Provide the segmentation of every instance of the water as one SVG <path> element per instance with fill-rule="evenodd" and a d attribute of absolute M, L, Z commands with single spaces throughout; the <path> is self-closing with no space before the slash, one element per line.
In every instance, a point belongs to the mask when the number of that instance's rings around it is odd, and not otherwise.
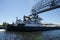
<path fill-rule="evenodd" d="M 60 30 L 52 30 L 50 31 L 46 31 L 42 33 L 43 39 L 44 40 L 60 40 Z"/>
<path fill-rule="evenodd" d="M 12 32 L 14 31 L 8 32 L 4 30 L 6 29 L 2 29 L 2 31 L 0 28 L 0 40 L 60 40 L 60 30 L 54 30 L 41 32 Z"/>
<path fill-rule="evenodd" d="M 0 40 L 41 40 L 41 36 L 40 38 L 41 34 L 41 32 L 12 32 L 14 31 L 8 32 L 4 30 L 6 29 L 2 29 L 2 31 L 0 28 Z"/>

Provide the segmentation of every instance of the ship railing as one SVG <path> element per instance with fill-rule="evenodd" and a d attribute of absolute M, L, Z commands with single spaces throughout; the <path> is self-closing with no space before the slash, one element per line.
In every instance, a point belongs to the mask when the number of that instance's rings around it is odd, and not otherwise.
<path fill-rule="evenodd" d="M 42 26 L 51 27 L 60 27 L 59 25 L 53 25 L 55 24 L 51 25 L 49 24 L 47 25 L 43 24 Z"/>

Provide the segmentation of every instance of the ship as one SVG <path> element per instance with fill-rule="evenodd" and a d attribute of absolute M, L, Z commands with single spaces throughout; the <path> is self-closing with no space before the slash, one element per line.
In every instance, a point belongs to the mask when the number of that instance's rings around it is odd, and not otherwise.
<path fill-rule="evenodd" d="M 19 17 L 16 17 L 16 22 L 11 24 L 8 24 L 6 30 L 9 31 L 15 31 L 26 32 L 30 32 L 41 31 L 54 30 L 60 29 L 60 27 L 55 27 L 57 26 L 52 27 L 42 26 L 45 24 L 41 23 L 42 19 L 41 16 L 40 18 L 38 14 L 41 13 L 51 10 L 58 8 L 60 8 L 60 5 L 56 5 L 55 2 L 57 1 L 52 0 L 54 1 L 49 2 L 49 5 L 47 2 L 46 6 L 44 3 L 41 7 L 34 6 L 36 7 L 32 8 L 32 12 L 29 16 L 25 16 L 24 14 L 23 19 L 23 20 L 17 18 Z M 45 8 L 49 6 L 50 6 L 49 8 Z M 59 3 L 60 3 L 60 2 L 59 1 Z M 48 5 L 47 6 L 47 4 L 48 4 Z M 40 6 L 40 5 L 39 4 L 39 6 Z M 38 9 L 39 9 L 39 10 L 38 11 Z M 40 11 L 40 9 L 41 9 L 41 10 Z M 48 25 L 48 24 L 47 23 L 47 25 Z"/>

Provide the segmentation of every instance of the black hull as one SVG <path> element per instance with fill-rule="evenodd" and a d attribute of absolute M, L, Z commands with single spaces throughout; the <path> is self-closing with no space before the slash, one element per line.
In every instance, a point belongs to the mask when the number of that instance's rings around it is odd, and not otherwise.
<path fill-rule="evenodd" d="M 60 30 L 60 27 L 30 27 L 20 26 L 16 26 L 8 25 L 6 29 L 8 31 L 15 31 L 26 32 L 32 32 L 43 31 L 55 30 Z"/>

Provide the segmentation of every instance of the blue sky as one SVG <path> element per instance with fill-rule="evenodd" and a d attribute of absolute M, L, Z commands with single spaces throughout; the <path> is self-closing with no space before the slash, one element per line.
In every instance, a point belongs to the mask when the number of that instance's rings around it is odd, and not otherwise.
<path fill-rule="evenodd" d="M 31 10 L 33 5 L 39 1 L 36 0 L 0 0 L 0 24 L 1 24 L 6 21 L 6 22 L 11 23 L 13 22 L 11 21 L 15 21 L 16 17 L 21 18 L 19 19 L 23 19 L 24 14 L 25 15 L 27 15 L 31 14 Z M 48 23 L 60 24 L 60 8 L 57 9 L 53 10 L 46 12 L 45 12 L 41 14 L 39 14 L 40 17 L 44 19 L 41 21 Z"/>

